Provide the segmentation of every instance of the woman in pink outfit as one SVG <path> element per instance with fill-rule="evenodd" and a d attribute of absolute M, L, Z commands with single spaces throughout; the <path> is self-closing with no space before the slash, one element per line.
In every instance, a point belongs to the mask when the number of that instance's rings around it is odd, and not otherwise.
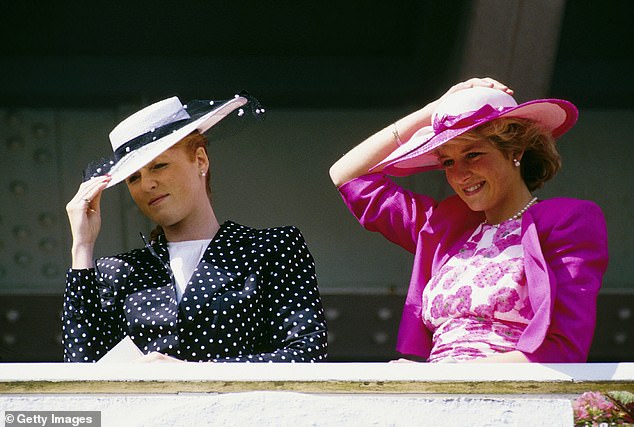
<path fill-rule="evenodd" d="M 442 97 L 381 130 L 351 150 L 331 167 L 330 175 L 348 207 L 366 229 L 378 232 L 415 255 L 411 280 L 399 330 L 397 350 L 408 359 L 422 359 L 432 362 L 586 362 L 595 326 L 596 299 L 608 261 L 606 227 L 602 212 L 594 202 L 568 198 L 538 199 L 533 193 L 557 173 L 561 165 L 554 141 L 573 126 L 578 116 L 577 108 L 567 101 L 556 99 L 538 99 L 518 105 L 508 87 L 490 78 L 474 78 L 453 86 Z M 402 176 L 443 168 L 448 182 L 456 194 L 441 201 L 401 188 L 387 175 Z"/>

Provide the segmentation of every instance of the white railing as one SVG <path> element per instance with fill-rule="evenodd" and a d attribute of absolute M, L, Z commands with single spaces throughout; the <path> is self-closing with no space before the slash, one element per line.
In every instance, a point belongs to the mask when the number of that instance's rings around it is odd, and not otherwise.
<path fill-rule="evenodd" d="M 493 425 L 535 425 L 572 426 L 572 399 L 586 391 L 634 391 L 634 363 L 560 364 L 455 364 L 387 363 L 256 364 L 217 364 L 197 363 L 129 364 L 0 363 L 0 410 L 10 411 L 98 411 L 103 426 L 180 425 L 294 425 L 336 426 L 359 425 L 397 426 L 416 425 L 470 426 Z"/>

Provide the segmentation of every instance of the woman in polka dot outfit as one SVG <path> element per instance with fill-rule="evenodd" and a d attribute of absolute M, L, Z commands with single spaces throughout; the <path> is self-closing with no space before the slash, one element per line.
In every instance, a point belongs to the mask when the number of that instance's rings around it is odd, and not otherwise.
<path fill-rule="evenodd" d="M 366 229 L 382 233 L 388 239 L 414 254 L 414 265 L 397 341 L 397 350 L 409 360 L 425 360 L 431 362 L 586 362 L 595 326 L 596 299 L 608 261 L 605 219 L 599 207 L 592 202 L 567 198 L 540 200 L 531 194 L 556 174 L 561 165 L 554 140 L 573 126 L 577 118 L 577 109 L 570 102 L 554 99 L 540 99 L 517 105 L 508 87 L 490 78 L 474 78 L 454 86 L 442 97 L 387 127 L 361 143 L 332 166 L 329 173 L 348 207 Z M 456 194 L 441 201 L 402 188 L 386 175 L 404 176 L 432 169 L 444 169 L 447 181 Z"/>
<path fill-rule="evenodd" d="M 193 101 L 184 106 L 174 97 L 152 104 L 124 120 L 109 134 L 115 155 L 113 159 L 90 166 L 87 178 L 67 207 L 73 237 L 71 269 L 67 273 L 63 318 L 64 359 L 68 362 L 96 362 L 125 337 L 130 337 L 144 354 L 139 361 L 256 362 L 312 362 L 325 360 L 327 347 L 326 326 L 317 285 L 313 259 L 299 230 L 291 226 L 265 229 L 254 229 L 229 221 L 219 224 L 211 204 L 205 131 L 232 112 L 242 115 L 247 107 L 257 115 L 263 112 L 254 100 L 243 94 L 226 101 Z M 93 260 L 93 248 L 101 227 L 100 200 L 103 190 L 125 180 L 132 197 L 143 214 L 160 226 L 145 248 Z"/>

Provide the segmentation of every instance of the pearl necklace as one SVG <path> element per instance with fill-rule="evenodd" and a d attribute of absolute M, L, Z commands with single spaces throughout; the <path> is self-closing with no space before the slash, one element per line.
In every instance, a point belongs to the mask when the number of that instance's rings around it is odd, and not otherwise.
<path fill-rule="evenodd" d="M 520 218 L 526 211 L 526 210 L 534 204 L 538 199 L 537 197 L 533 197 L 527 204 L 512 216 L 503 222 L 509 221 L 512 220 L 516 220 Z M 484 223 L 488 225 L 488 220 L 485 219 Z M 499 224 L 492 224 L 495 226 L 499 226 Z"/>

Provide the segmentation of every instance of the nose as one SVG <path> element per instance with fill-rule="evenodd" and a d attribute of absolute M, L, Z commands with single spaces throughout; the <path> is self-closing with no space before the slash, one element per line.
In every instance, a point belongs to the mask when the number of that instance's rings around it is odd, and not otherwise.
<path fill-rule="evenodd" d="M 140 180 L 141 188 L 145 191 L 150 191 L 155 189 L 157 185 L 156 179 L 152 178 L 151 174 L 141 172 L 140 176 Z"/>
<path fill-rule="evenodd" d="M 462 162 L 457 162 L 450 168 L 446 169 L 447 178 L 451 181 L 458 183 L 463 183 L 468 181 L 472 177 L 472 173 L 470 169 Z"/>

